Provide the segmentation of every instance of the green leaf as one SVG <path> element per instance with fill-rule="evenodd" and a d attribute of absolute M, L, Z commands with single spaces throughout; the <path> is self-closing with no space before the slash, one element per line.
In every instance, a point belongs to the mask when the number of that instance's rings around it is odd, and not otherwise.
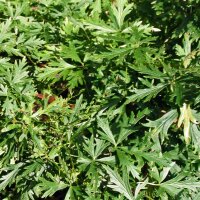
<path fill-rule="evenodd" d="M 103 131 L 104 132 L 100 131 L 99 132 L 106 140 L 110 142 L 115 146 L 117 146 L 117 144 L 115 140 L 115 138 L 109 126 L 108 120 L 106 119 L 98 118 L 97 123 L 98 121 L 98 125 Z"/>
<path fill-rule="evenodd" d="M 137 71 L 142 74 L 144 74 L 146 78 L 157 79 L 167 79 L 170 77 L 166 76 L 168 75 L 162 72 L 157 68 L 154 66 L 143 66 L 143 65 L 138 67 L 133 65 L 129 65 L 129 67 Z"/>
<path fill-rule="evenodd" d="M 196 124 L 192 124 L 190 128 L 190 129 L 191 134 L 192 142 L 196 150 L 199 151 L 200 147 L 200 131 L 197 125 Z"/>
<path fill-rule="evenodd" d="M 131 96 L 127 97 L 127 99 L 125 103 L 125 104 L 129 104 L 129 103 L 137 101 L 138 102 L 140 100 L 145 99 L 142 101 L 146 102 L 151 100 L 152 98 L 156 97 L 159 92 L 163 90 L 166 86 L 166 84 L 159 84 L 156 86 L 152 86 L 151 88 L 141 89 L 136 89 L 134 90 L 135 94 Z"/>
<path fill-rule="evenodd" d="M 22 175 L 21 173 L 19 177 L 18 175 L 18 179 L 20 180 L 24 177 L 33 176 L 31 175 L 36 174 L 40 169 L 41 171 L 42 165 L 42 164 L 41 160 L 34 160 L 34 162 L 27 165 L 23 168 L 23 170 Z"/>
<path fill-rule="evenodd" d="M 15 168 L 10 172 L 8 174 L 4 175 L 0 178 L 1 181 L 0 186 L 0 191 L 4 191 L 7 186 L 10 185 L 15 182 L 15 178 L 17 175 L 20 169 L 20 168 L 23 164 L 24 163 L 20 163 L 16 164 L 13 168 Z"/>
<path fill-rule="evenodd" d="M 44 192 L 42 196 L 42 198 L 49 197 L 47 196 L 52 196 L 54 193 L 67 187 L 68 187 L 68 184 L 66 184 L 63 182 L 59 180 L 54 179 L 54 181 L 49 181 L 44 178 L 40 177 L 40 179 L 39 177 L 40 183 L 35 186 L 37 189 L 38 190 Z"/>
<path fill-rule="evenodd" d="M 148 123 L 144 124 L 144 126 L 152 128 L 154 128 L 153 131 L 153 133 L 160 133 L 161 142 L 163 142 L 166 136 L 167 136 L 168 130 L 170 127 L 175 121 L 178 117 L 178 113 L 177 110 L 172 110 L 170 111 L 162 116 L 162 117 L 154 121 L 150 121 L 150 119 Z"/>
<path fill-rule="evenodd" d="M 105 163 L 103 164 L 108 164 L 112 165 L 116 164 L 116 160 L 115 156 L 107 156 L 109 157 L 98 158 L 97 161 L 100 162 Z"/>
<path fill-rule="evenodd" d="M 146 189 L 146 187 L 145 187 L 148 183 L 148 179 L 145 180 L 145 181 L 137 184 L 134 195 L 135 199 L 137 199 L 138 195 L 141 190 Z"/>
<path fill-rule="evenodd" d="M 70 58 L 75 61 L 81 63 L 81 60 L 77 52 L 77 50 L 72 42 L 71 44 L 70 42 L 69 46 L 70 47 L 68 47 L 64 45 L 61 46 L 61 50 L 60 51 L 62 58 Z"/>
<path fill-rule="evenodd" d="M 89 22 L 83 22 L 83 25 L 85 25 L 86 29 L 94 30 L 99 34 L 104 34 L 115 33 L 118 31 L 113 28 L 108 26 L 103 23 Z"/>
<path fill-rule="evenodd" d="M 40 69 L 39 72 L 38 76 L 38 80 L 53 80 L 54 82 L 58 81 L 62 76 L 67 77 L 67 76 L 72 69 L 76 68 L 75 66 L 68 63 L 63 60 L 58 61 L 60 62 L 52 62 L 51 65 L 56 66 L 57 66 L 57 68 L 53 67 L 45 67 L 44 69 Z"/>
<path fill-rule="evenodd" d="M 108 50 L 110 51 L 106 52 L 103 52 L 99 55 L 94 56 L 94 58 L 99 59 L 100 57 L 100 59 L 104 58 L 111 59 L 118 57 L 118 58 L 122 59 L 126 56 L 132 52 L 132 47 L 122 47 L 124 48 L 120 48 L 114 49 L 115 48 L 109 49 Z"/>
<path fill-rule="evenodd" d="M 160 187 L 164 188 L 170 195 L 174 196 L 174 194 L 178 194 L 181 190 L 186 189 L 188 189 L 190 191 L 196 191 L 196 189 L 200 188 L 200 182 L 198 182 L 190 180 L 180 181 L 176 181 L 173 179 L 170 180 L 165 182 L 161 184 L 160 183 Z"/>
<path fill-rule="evenodd" d="M 67 78 L 66 79 L 68 80 L 68 84 L 70 89 L 73 89 L 79 86 L 84 84 L 84 77 L 83 70 L 78 70 L 74 71 L 70 71 Z M 65 79 L 64 75 L 63 78 Z"/>
<path fill-rule="evenodd" d="M 89 139 L 91 140 L 87 140 L 86 138 L 85 142 L 86 143 L 82 145 L 84 145 L 84 150 L 90 155 L 93 160 L 96 160 L 102 153 L 108 145 L 104 140 L 97 139 L 96 138 L 94 142 L 94 138 L 93 136 Z"/>
<path fill-rule="evenodd" d="M 127 15 L 131 12 L 133 5 L 134 4 L 127 4 L 126 6 L 127 0 L 116 0 L 116 2 L 112 4 L 112 8 L 111 6 L 112 12 L 116 20 L 118 28 L 121 29 L 124 23 L 124 20 Z"/>
<path fill-rule="evenodd" d="M 172 167 L 175 165 L 175 162 L 172 162 L 169 167 L 164 167 L 162 172 L 160 174 L 160 180 L 159 181 L 160 183 L 164 181 Z"/>
<path fill-rule="evenodd" d="M 18 129 L 22 127 L 21 126 L 20 124 L 10 124 L 8 125 L 2 129 L 1 130 L 2 133 L 10 131 L 14 129 Z"/>
<path fill-rule="evenodd" d="M 81 105 L 83 100 L 83 95 L 80 95 L 79 99 L 77 101 L 76 99 L 75 109 L 74 107 L 73 112 L 70 117 L 69 122 L 70 123 L 72 123 L 74 120 L 75 122 L 75 120 L 78 116 L 79 113 L 81 109 Z"/>
<path fill-rule="evenodd" d="M 8 87 L 1 84 L 0 85 L 0 96 L 2 96 L 6 97 L 8 94 Z"/>
<path fill-rule="evenodd" d="M 117 145 L 121 143 L 126 139 L 128 139 L 126 138 L 136 130 L 133 130 L 133 129 L 126 127 L 128 128 L 122 128 L 120 131 L 117 141 Z"/>
<path fill-rule="evenodd" d="M 127 199 L 132 200 L 134 199 L 134 197 L 131 191 L 131 187 L 128 180 L 128 176 L 125 176 L 124 179 L 121 178 L 119 174 L 111 169 L 110 167 L 104 166 L 104 168 L 105 168 L 107 172 L 110 177 L 110 180 L 111 184 L 109 185 L 108 186 L 113 189 L 113 190 L 118 192 L 126 197 Z"/>

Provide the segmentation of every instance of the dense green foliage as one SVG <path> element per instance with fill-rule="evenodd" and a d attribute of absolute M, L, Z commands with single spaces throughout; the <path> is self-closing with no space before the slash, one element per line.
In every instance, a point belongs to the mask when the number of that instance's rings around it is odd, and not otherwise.
<path fill-rule="evenodd" d="M 61 199 L 114 200 L 166 199 L 195 200 L 200 199 L 200 177 L 199 173 L 200 165 L 199 157 L 200 145 L 200 109 L 200 26 L 200 0 L 156 0 L 152 1 L 102 0 L 0 0 L 0 161 L 0 199 L 9 200 L 17 199 L 26 200 L 60 196 Z"/>

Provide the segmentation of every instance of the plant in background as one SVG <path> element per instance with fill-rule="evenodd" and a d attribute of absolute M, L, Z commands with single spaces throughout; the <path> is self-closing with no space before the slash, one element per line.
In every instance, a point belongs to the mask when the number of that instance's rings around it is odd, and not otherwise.
<path fill-rule="evenodd" d="M 198 25 L 199 17 L 199 0 L 183 1 L 146 1 L 134 2 L 126 0 L 105 1 L 97 0 L 85 1 L 67 0 L 55 0 L 27 1 L 11 0 L 9 1 L 0 1 L 0 122 L 0 198 L 5 200 L 20 199 L 24 200 L 46 198 L 67 199 L 127 199 L 131 200 L 148 199 L 199 199 L 200 184 L 199 175 L 199 163 L 200 135 L 199 124 L 200 118 L 199 109 L 200 101 L 199 66 L 200 44 L 199 39 L 200 31 Z"/>

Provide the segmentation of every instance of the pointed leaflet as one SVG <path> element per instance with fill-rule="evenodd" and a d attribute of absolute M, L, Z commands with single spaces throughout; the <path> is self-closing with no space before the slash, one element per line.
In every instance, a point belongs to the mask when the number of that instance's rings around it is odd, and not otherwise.
<path fill-rule="evenodd" d="M 26 71 L 25 64 L 26 66 L 26 61 L 27 60 L 24 59 L 20 60 L 17 64 L 17 61 L 15 61 L 14 68 L 12 72 L 13 76 L 12 82 L 15 84 L 22 83 L 24 82 L 24 78 L 25 80 L 28 76 L 28 71 Z"/>
<path fill-rule="evenodd" d="M 24 163 L 19 163 L 15 165 L 13 170 L 9 173 L 5 175 L 3 175 L 0 179 L 0 183 L 1 181 L 0 186 L 0 191 L 3 191 L 7 186 L 12 184 L 15 180 L 15 178 L 18 173 L 20 168 L 23 164 Z"/>
<path fill-rule="evenodd" d="M 92 30 L 96 30 L 96 33 L 103 34 L 115 33 L 118 31 L 114 29 L 113 28 L 106 25 L 102 22 L 103 23 L 91 22 L 83 22 L 83 26 L 84 24 L 86 28 Z"/>
<path fill-rule="evenodd" d="M 0 34 L 0 43 L 1 43 L 5 40 L 9 38 L 11 38 L 13 37 L 11 36 L 15 34 L 11 33 L 10 28 L 11 30 L 12 19 L 11 18 L 7 19 L 4 23 L 0 23 L 0 31 L 1 29 Z"/>
<path fill-rule="evenodd" d="M 125 6 L 125 5 L 127 2 L 127 0 L 116 0 L 115 4 L 114 2 L 113 4 L 111 8 L 112 8 L 112 13 L 114 16 L 117 23 L 118 28 L 121 29 L 122 25 L 123 27 L 125 17 L 131 12 L 133 4 L 129 4 Z"/>
<path fill-rule="evenodd" d="M 108 145 L 105 141 L 106 140 L 95 139 L 95 140 L 94 142 L 94 138 L 93 136 L 89 139 L 91 140 L 85 140 L 84 149 L 92 158 L 94 160 L 99 157 Z"/>
<path fill-rule="evenodd" d="M 145 189 L 145 187 L 148 183 L 148 178 L 143 182 L 139 182 L 137 186 L 136 187 L 134 196 L 136 200 L 136 198 L 137 198 L 140 191 L 144 189 Z"/>
<path fill-rule="evenodd" d="M 62 57 L 63 58 L 70 58 L 74 61 L 81 63 L 81 60 L 77 52 L 77 50 L 74 44 L 71 42 L 69 45 L 69 47 L 65 46 L 67 45 L 62 45 L 60 49 L 60 54 Z"/>
<path fill-rule="evenodd" d="M 160 180 L 159 181 L 160 183 L 164 181 L 172 167 L 175 165 L 175 162 L 173 162 L 168 166 L 170 167 L 164 167 L 162 172 L 160 174 Z"/>
<path fill-rule="evenodd" d="M 111 169 L 110 167 L 104 166 L 104 167 L 109 175 L 110 176 L 110 180 L 111 184 L 109 185 L 108 186 L 113 189 L 113 190 L 118 192 L 123 195 L 129 200 L 134 200 L 134 197 L 131 191 L 131 189 L 128 179 L 128 173 L 127 176 L 124 176 L 124 179 L 121 178 L 119 174 Z"/>
<path fill-rule="evenodd" d="M 39 178 L 40 180 L 42 182 L 37 185 L 36 184 L 36 188 L 40 191 L 41 191 L 45 192 L 43 193 L 42 198 L 49 197 L 47 196 L 52 196 L 54 193 L 67 187 L 68 185 L 64 183 L 61 181 L 55 180 L 54 178 L 54 181 L 49 181 L 44 178 L 41 177 Z"/>
<path fill-rule="evenodd" d="M 41 170 L 42 166 L 41 160 L 39 158 L 38 160 L 34 160 L 33 163 L 30 163 L 23 168 L 23 172 L 19 175 L 21 176 L 18 176 L 20 180 L 22 177 L 27 177 L 31 175 L 31 173 L 35 173 L 35 174 L 39 171 Z"/>
<path fill-rule="evenodd" d="M 108 120 L 106 119 L 104 119 L 98 118 L 98 125 L 103 131 L 104 132 L 100 131 L 99 132 L 106 140 L 110 142 L 114 145 L 117 146 L 117 144 L 115 140 L 115 138 L 109 126 Z"/>
<path fill-rule="evenodd" d="M 102 7 L 101 3 L 102 5 L 101 0 L 97 0 L 93 3 L 94 4 L 90 6 L 93 8 L 92 13 L 101 13 L 102 12 L 102 8 L 100 7 Z"/>
<path fill-rule="evenodd" d="M 165 137 L 167 136 L 167 133 L 169 128 L 177 118 L 178 116 L 177 110 L 171 110 L 160 118 L 154 121 L 149 121 L 148 123 L 144 124 L 144 126 L 154 128 L 154 133 L 160 133 L 161 142 L 163 142 Z"/>
<path fill-rule="evenodd" d="M 133 148 L 127 147 L 123 146 L 125 147 L 121 147 L 122 150 L 127 153 L 131 155 L 135 155 L 133 156 L 137 157 L 137 158 L 139 162 L 139 159 L 143 157 L 145 159 L 150 162 L 153 162 L 162 167 L 165 166 L 169 166 L 170 162 L 168 158 L 163 156 L 162 154 L 155 152 L 146 152 L 146 150 L 138 150 L 137 148 L 131 147 Z M 142 160 L 141 162 L 143 162 L 143 158 Z"/>
<path fill-rule="evenodd" d="M 79 99 L 76 101 L 75 108 L 73 109 L 73 113 L 72 113 L 70 118 L 69 123 L 72 123 L 75 119 L 79 113 L 81 109 L 82 99 L 83 101 L 83 95 L 80 95 Z"/>
<path fill-rule="evenodd" d="M 138 173 L 139 169 L 137 169 L 137 167 L 132 164 L 129 164 L 127 167 L 127 171 L 131 173 L 133 177 L 138 179 L 139 181 L 140 179 L 140 175 L 139 171 Z"/>
<path fill-rule="evenodd" d="M 181 57 L 182 57 L 183 63 L 183 65 L 186 69 L 189 66 L 193 58 L 195 58 L 196 51 L 192 51 L 192 41 L 193 43 L 192 38 L 190 41 L 190 35 L 189 33 L 185 33 L 183 41 L 183 47 L 182 47 L 179 45 L 178 44 L 175 46 L 176 50 L 176 54 Z"/>
<path fill-rule="evenodd" d="M 96 142 L 96 147 L 94 153 L 95 158 L 99 157 L 108 145 L 107 142 L 106 144 L 104 140 L 97 139 L 95 140 Z"/>
<path fill-rule="evenodd" d="M 154 78 L 157 79 L 167 79 L 170 77 L 166 76 L 168 75 L 162 72 L 158 69 L 156 67 L 150 66 L 146 67 L 148 66 L 139 65 L 141 66 L 137 67 L 133 65 L 129 65 L 129 67 L 133 69 L 142 74 L 144 74 L 144 77 L 154 79 Z"/>
<path fill-rule="evenodd" d="M 196 150 L 199 151 L 200 149 L 200 131 L 196 124 L 192 124 L 190 129 L 191 133 L 192 142 Z"/>
<path fill-rule="evenodd" d="M 20 124 L 11 124 L 7 125 L 2 129 L 0 131 L 2 133 L 10 131 L 14 129 L 18 129 L 22 127 Z"/>
<path fill-rule="evenodd" d="M 96 55 L 96 59 L 97 58 L 103 59 L 102 58 L 112 59 L 117 57 L 121 59 L 122 58 L 123 58 L 132 52 L 133 48 L 131 47 L 124 47 L 122 48 L 118 48 L 114 49 L 114 48 L 108 50 L 110 51 L 106 52 L 103 52 L 99 55 L 100 54 Z M 95 59 L 95 56 L 94 57 Z"/>
<path fill-rule="evenodd" d="M 75 66 L 68 63 L 63 60 L 59 60 L 58 62 L 52 62 L 51 65 L 53 66 L 57 66 L 55 67 L 47 67 L 40 69 L 39 68 L 38 80 L 54 80 L 52 81 L 60 80 L 60 76 L 63 77 L 67 77 L 67 75 L 70 71 L 71 70 L 77 67 L 75 67 Z"/>
<path fill-rule="evenodd" d="M 93 137 L 92 136 L 90 140 L 86 140 L 85 144 L 82 146 L 84 146 L 84 150 L 90 155 L 88 156 L 87 154 L 84 158 L 81 154 L 77 161 L 77 162 L 82 163 L 86 166 L 90 164 L 94 164 L 94 162 L 100 162 L 110 164 L 114 164 L 115 162 L 115 158 L 114 156 L 102 157 L 103 155 L 102 153 L 108 145 L 109 144 L 105 142 L 105 140 L 96 139 L 95 142 Z M 100 156 L 103 158 L 98 158 Z"/>
<path fill-rule="evenodd" d="M 137 124 L 140 120 L 150 113 L 150 109 L 147 107 L 142 110 L 139 110 L 136 117 L 135 118 L 133 122 L 133 124 Z"/>
<path fill-rule="evenodd" d="M 150 98 L 153 98 L 161 91 L 166 87 L 166 84 L 159 84 L 156 86 L 152 86 L 151 88 L 143 89 L 135 89 L 135 94 L 131 96 L 127 97 L 127 99 L 125 103 L 126 104 L 128 104 L 132 102 L 137 101 L 144 99 L 144 102 L 146 102 L 150 100 L 152 99 Z"/>
<path fill-rule="evenodd" d="M 70 186 L 67 192 L 64 200 L 75 200 L 73 189 L 73 186 Z"/>
<path fill-rule="evenodd" d="M 152 167 L 152 168 L 150 172 L 150 176 L 157 181 L 160 182 L 160 175 L 157 167 L 156 166 Z"/>
<path fill-rule="evenodd" d="M 95 156 L 95 147 L 94 138 L 92 135 L 89 141 L 86 137 L 85 142 L 83 145 L 85 151 L 90 155 L 93 160 Z"/>
<path fill-rule="evenodd" d="M 101 162 L 105 164 L 109 164 L 113 165 L 116 164 L 116 160 L 115 156 L 107 156 L 109 157 L 105 157 L 97 159 L 98 162 Z"/>
<path fill-rule="evenodd" d="M 169 163 L 168 159 L 164 157 L 157 153 L 151 152 L 150 153 L 148 152 L 137 151 L 139 152 L 135 153 L 136 156 L 140 156 L 144 158 L 149 162 L 154 162 L 158 165 L 163 167 L 164 166 L 168 166 L 169 164 Z"/>
<path fill-rule="evenodd" d="M 120 131 L 117 141 L 117 144 L 119 144 L 124 140 L 132 133 L 136 130 L 134 130 L 129 128 L 122 128 Z"/>
<path fill-rule="evenodd" d="M 39 38 L 36 38 L 36 36 L 34 36 L 30 38 L 25 42 L 23 44 L 27 49 L 31 50 L 37 48 L 38 48 L 46 43 L 45 42 L 45 41 Z"/>
<path fill-rule="evenodd" d="M 69 89 L 73 89 L 79 85 L 83 85 L 84 81 L 84 77 L 83 70 L 71 70 L 69 73 L 64 75 L 63 78 L 63 79 L 67 79 L 68 83 Z M 67 76 L 67 77 L 64 76 L 68 75 Z"/>
<path fill-rule="evenodd" d="M 160 187 L 164 188 L 166 191 L 167 192 L 171 195 L 178 194 L 178 192 L 179 192 L 184 189 L 188 189 L 190 191 L 196 191 L 197 188 L 200 188 L 200 182 L 193 181 L 193 180 L 177 181 L 175 177 L 174 179 L 172 179 L 168 181 L 164 182 L 161 185 L 160 183 Z"/>

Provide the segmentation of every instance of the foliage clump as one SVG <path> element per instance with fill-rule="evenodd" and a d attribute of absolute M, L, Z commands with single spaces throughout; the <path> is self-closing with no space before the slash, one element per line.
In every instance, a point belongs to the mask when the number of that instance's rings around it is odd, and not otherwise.
<path fill-rule="evenodd" d="M 114 200 L 123 199 L 135 200 L 144 199 L 187 199 L 196 200 L 200 199 L 199 155 L 200 145 L 200 129 L 199 125 L 200 117 L 200 96 L 199 92 L 200 86 L 200 55 L 199 0 L 177 1 L 156 1 L 100 0 L 32 0 L 28 1 L 12 0 L 0 0 L 0 101 L 0 199 L 9 200 L 15 199 L 28 200 L 50 197 L 59 197 L 66 200 L 71 199 L 110 199 Z"/>

